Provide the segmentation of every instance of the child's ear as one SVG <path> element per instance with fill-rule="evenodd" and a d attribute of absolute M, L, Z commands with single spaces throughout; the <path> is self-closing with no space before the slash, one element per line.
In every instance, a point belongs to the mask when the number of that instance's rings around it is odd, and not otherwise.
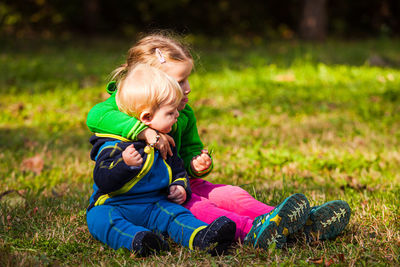
<path fill-rule="evenodd" d="M 147 125 L 149 125 L 150 124 L 152 120 L 152 116 L 150 112 L 148 111 L 143 111 L 140 115 L 139 120 L 140 118 L 140 121 Z"/>

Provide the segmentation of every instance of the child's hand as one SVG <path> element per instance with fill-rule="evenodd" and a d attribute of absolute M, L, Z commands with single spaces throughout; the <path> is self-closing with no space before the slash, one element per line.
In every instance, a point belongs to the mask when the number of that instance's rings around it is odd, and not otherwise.
<path fill-rule="evenodd" d="M 175 144 L 174 139 L 170 136 L 166 134 L 159 133 L 160 137 L 159 141 L 155 144 L 155 148 L 158 149 L 161 155 L 164 160 L 166 159 L 168 155 L 172 156 L 173 154 L 171 148 L 171 146 L 175 146 Z M 138 136 L 138 140 L 143 140 L 150 144 L 154 143 L 156 140 L 157 133 L 154 129 L 148 128 L 147 128 L 141 132 Z"/>
<path fill-rule="evenodd" d="M 206 170 L 211 166 L 212 162 L 211 158 L 208 153 L 208 150 L 204 149 L 201 152 L 201 154 L 197 156 L 192 158 L 191 165 L 192 170 L 193 170 L 196 172 L 200 172 Z"/>
<path fill-rule="evenodd" d="M 171 148 L 171 146 L 175 146 L 175 143 L 173 138 L 167 134 L 165 134 L 159 133 L 160 137 L 159 141 L 155 144 L 155 148 L 158 149 L 163 159 L 166 160 L 167 156 L 167 155 L 172 156 L 173 154 Z"/>
<path fill-rule="evenodd" d="M 173 185 L 169 188 L 170 192 L 168 196 L 168 199 L 173 202 L 178 204 L 182 204 L 186 199 L 186 193 L 185 188 L 179 185 Z"/>
<path fill-rule="evenodd" d="M 139 153 L 134 147 L 132 143 L 131 145 L 126 148 L 122 153 L 122 157 L 125 163 L 129 166 L 139 166 L 141 165 L 143 161 L 142 157 Z"/>

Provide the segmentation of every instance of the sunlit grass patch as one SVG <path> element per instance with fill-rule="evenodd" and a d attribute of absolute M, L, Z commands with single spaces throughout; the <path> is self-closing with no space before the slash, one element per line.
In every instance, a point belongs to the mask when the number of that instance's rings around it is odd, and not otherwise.
<path fill-rule="evenodd" d="M 172 245 L 172 251 L 148 258 L 140 258 L 126 251 L 115 251 L 93 239 L 86 228 L 85 212 L 91 192 L 93 163 L 89 157 L 90 145 L 88 141 L 90 134 L 85 124 L 86 114 L 94 104 L 108 97 L 104 89 L 109 73 L 120 64 L 130 43 L 112 41 L 86 44 L 78 41 L 69 43 L 0 44 L 0 91 L 4 94 L 0 100 L 0 194 L 12 190 L 0 198 L 0 266 L 53 265 L 207 265 L 237 266 L 248 265 L 304 265 L 333 262 L 340 265 L 399 264 L 399 236 L 400 154 L 400 72 L 396 64 L 400 62 L 399 40 L 374 40 L 362 42 L 346 42 L 330 41 L 324 44 L 272 42 L 245 46 L 230 44 L 198 47 L 201 63 L 189 79 L 191 84 L 190 104 L 195 110 L 200 134 L 208 149 L 213 150 L 214 171 L 208 178 L 211 182 L 240 185 L 259 200 L 271 205 L 277 205 L 290 194 L 300 192 L 306 194 L 313 206 L 334 199 L 343 199 L 349 202 L 353 212 L 349 226 L 336 240 L 306 244 L 301 236 L 282 250 L 273 249 L 263 250 L 237 244 L 228 255 L 213 258 L 203 252 L 191 252 L 177 245 Z M 375 53 L 392 60 L 384 67 L 369 66 L 369 59 Z"/>

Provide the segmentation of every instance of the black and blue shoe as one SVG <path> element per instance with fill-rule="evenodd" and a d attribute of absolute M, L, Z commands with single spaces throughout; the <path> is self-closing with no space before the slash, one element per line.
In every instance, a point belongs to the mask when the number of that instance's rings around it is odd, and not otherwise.
<path fill-rule="evenodd" d="M 310 242 L 320 240 L 332 239 L 339 235 L 345 228 L 348 224 L 350 219 L 351 214 L 351 210 L 347 202 L 340 200 L 335 200 L 326 203 L 320 206 L 316 206 L 312 208 L 310 212 L 309 217 L 304 228 L 304 232 L 306 236 L 307 241 Z"/>
<path fill-rule="evenodd" d="M 165 251 L 169 250 L 169 246 L 167 242 L 159 235 L 150 231 L 141 231 L 136 234 L 132 242 L 132 251 L 143 257 L 153 254 L 155 254 L 160 251 Z"/>
<path fill-rule="evenodd" d="M 268 248 L 271 244 L 275 243 L 277 248 L 281 248 L 286 243 L 288 235 L 296 232 L 300 229 L 304 227 L 310 212 L 310 207 L 308 199 L 302 194 L 294 194 L 286 199 L 273 210 L 269 213 L 259 216 L 253 221 L 253 225 L 249 232 L 245 238 L 244 243 L 255 247 Z"/>
<path fill-rule="evenodd" d="M 230 248 L 235 239 L 236 225 L 233 221 L 223 215 L 215 220 L 205 228 L 199 231 L 194 238 L 193 243 L 193 247 L 201 250 L 205 250 L 212 255 L 220 255 Z"/>

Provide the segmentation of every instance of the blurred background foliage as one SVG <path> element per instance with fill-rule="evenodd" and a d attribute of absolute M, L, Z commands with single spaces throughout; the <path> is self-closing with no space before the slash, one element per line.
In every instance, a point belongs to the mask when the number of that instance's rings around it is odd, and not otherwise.
<path fill-rule="evenodd" d="M 57 37 L 71 37 L 77 34 L 88 35 L 103 35 L 130 36 L 139 32 L 157 28 L 170 28 L 183 33 L 203 34 L 209 36 L 226 36 L 239 35 L 250 38 L 257 37 L 276 39 L 289 39 L 299 37 L 307 39 L 320 40 L 328 36 L 344 38 L 362 38 L 381 35 L 390 37 L 399 36 L 400 32 L 400 0 L 285 0 L 279 1 L 249 0 L 245 1 L 233 0 L 196 1 L 192 0 L 149 0 L 145 1 L 131 0 L 108 1 L 104 0 L 71 0 L 67 1 L 59 0 L 1 0 L 0 5 L 0 34 L 4 36 L 30 37 L 37 36 L 48 38 Z"/>

